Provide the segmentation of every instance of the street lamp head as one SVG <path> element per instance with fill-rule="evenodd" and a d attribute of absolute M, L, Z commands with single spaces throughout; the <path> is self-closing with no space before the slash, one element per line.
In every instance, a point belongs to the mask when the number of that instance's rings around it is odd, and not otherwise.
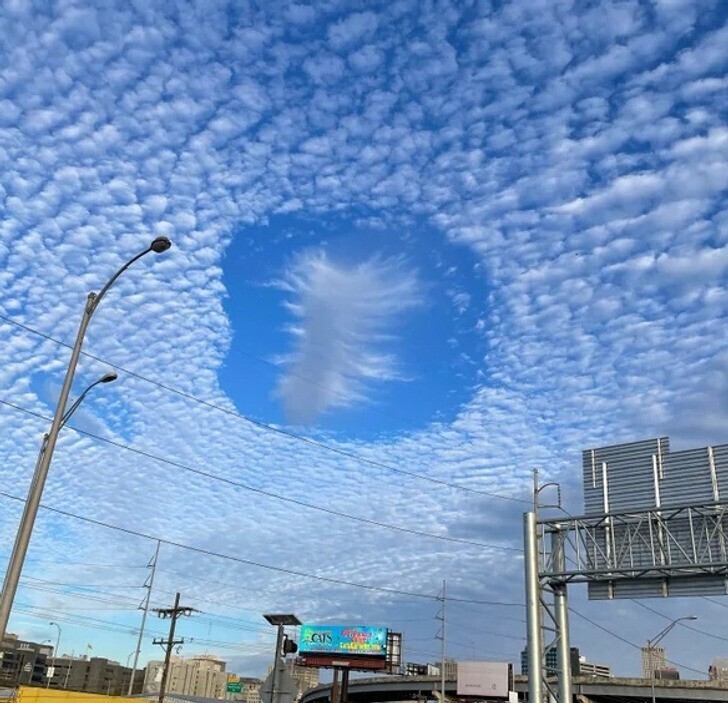
<path fill-rule="evenodd" d="M 115 372 L 109 372 L 105 374 L 99 379 L 100 384 L 101 383 L 109 383 L 114 381 L 117 380 L 118 376 Z"/>
<path fill-rule="evenodd" d="M 698 619 L 698 617 L 693 615 L 689 616 L 688 616 L 684 619 L 693 621 Z"/>
<path fill-rule="evenodd" d="M 162 253 L 171 248 L 171 241 L 167 237 L 161 236 L 158 237 L 151 243 L 150 248 L 153 251 L 158 254 Z"/>

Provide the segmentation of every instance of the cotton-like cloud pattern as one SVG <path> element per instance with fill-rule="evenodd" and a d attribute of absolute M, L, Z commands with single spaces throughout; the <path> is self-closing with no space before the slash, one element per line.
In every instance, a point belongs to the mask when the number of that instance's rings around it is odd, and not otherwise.
<path fill-rule="evenodd" d="M 498 548 L 519 546 L 521 505 L 395 473 L 386 464 L 469 489 L 528 499 L 531 466 L 574 489 L 582 447 L 667 433 L 680 445 L 723 442 L 728 410 L 724 397 L 728 208 L 728 27 L 723 3 L 699 0 L 576 4 L 569 1 L 325 3 L 125 2 L 69 2 L 7 2 L 0 17 L 0 208 L 0 314 L 67 343 L 73 339 L 84 296 L 156 235 L 174 239 L 170 254 L 136 263 L 103 302 L 90 328 L 86 348 L 93 355 L 184 393 L 180 395 L 127 373 L 94 394 L 74 423 L 108 439 L 266 491 L 425 532 L 495 545 L 455 544 L 354 522 L 260 495 L 67 431 L 61 436 L 44 498 L 46 504 L 134 530 L 300 572 L 435 595 L 446 577 L 451 593 L 478 600 L 522 600 L 519 555 Z M 374 224 L 425 221 L 441 233 L 441 246 L 469 247 L 490 290 L 486 299 L 471 299 L 488 352 L 476 361 L 480 379 L 454 418 L 366 443 L 354 435 L 325 437 L 335 448 L 370 459 L 371 465 L 275 434 L 236 418 L 234 402 L 217 381 L 234 333 L 225 311 L 224 256 L 230 242 L 273 214 L 350 212 Z M 356 264 L 292 251 L 300 263 L 279 275 L 288 285 L 292 328 L 281 371 L 279 392 L 295 421 L 377 396 L 376 377 L 406 386 L 395 348 L 375 343 L 383 320 L 365 293 L 370 279 L 404 292 L 398 302 L 406 312 L 419 300 L 413 272 L 372 251 Z M 168 602 L 176 589 L 211 619 L 185 625 L 197 638 L 185 651 L 217 650 L 251 673 L 262 673 L 270 634 L 260 629 L 260 613 L 284 607 L 306 618 L 387 622 L 409 635 L 413 659 L 434 660 L 437 603 L 334 585 L 187 552 L 163 545 L 155 602 Z M 124 660 L 133 646 L 82 615 L 85 601 L 60 584 L 91 584 L 107 612 L 90 616 L 132 628 L 153 543 L 44 512 L 38 522 L 26 573 L 23 585 L 13 627 L 45 640 L 48 620 L 65 616 L 68 649 L 84 647 L 93 629 L 96 648 Z M 0 323 L 2 400 L 48 417 L 69 350 L 4 321 Z M 522 609 L 453 605 L 450 654 L 470 658 L 490 629 L 487 658 L 516 658 L 523 641 Z M 46 420 L 2 406 L 0 446 L 6 492 L 24 496 Z M 595 617 L 618 619 L 622 637 L 642 643 L 663 620 L 631 604 L 580 605 Z M 574 617 L 573 636 L 592 659 L 609 646 L 611 663 L 625 674 L 639 671 L 634 652 Z M 684 631 L 680 662 L 703 671 L 713 645 L 705 637 Z M 306 342 L 317 332 L 346 351 L 318 368 Z M 7 555 L 21 509 L 4 497 L 0 531 Z M 325 389 L 301 405 L 297 377 L 310 375 Z M 108 367 L 85 356 L 76 384 L 89 383 Z M 710 615 L 720 607 L 704 602 L 692 610 Z M 345 277 L 344 296 L 325 282 Z M 349 347 L 350 338 L 371 334 L 376 337 Z M 654 606 L 669 617 L 673 603 Z"/>

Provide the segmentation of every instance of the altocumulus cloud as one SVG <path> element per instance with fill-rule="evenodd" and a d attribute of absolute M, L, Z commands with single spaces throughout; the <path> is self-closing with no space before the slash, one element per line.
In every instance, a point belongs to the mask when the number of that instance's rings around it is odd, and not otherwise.
<path fill-rule="evenodd" d="M 401 260 L 376 258 L 352 265 L 333 261 L 320 251 L 300 255 L 279 285 L 291 295 L 286 305 L 296 320 L 290 327 L 294 341 L 292 353 L 283 360 L 287 368 L 277 387 L 288 417 L 295 422 L 308 422 L 327 410 L 366 401 L 373 383 L 402 379 L 395 355 L 391 350 L 394 326 L 400 316 L 423 302 L 416 276 Z"/>

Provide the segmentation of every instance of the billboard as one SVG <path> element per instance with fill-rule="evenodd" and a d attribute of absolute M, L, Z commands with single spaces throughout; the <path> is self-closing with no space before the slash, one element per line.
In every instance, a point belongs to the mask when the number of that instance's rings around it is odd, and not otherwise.
<path fill-rule="evenodd" d="M 511 667 L 509 663 L 471 661 L 471 662 L 457 662 L 457 687 L 456 692 L 458 696 L 508 699 L 511 681 Z"/>
<path fill-rule="evenodd" d="M 583 451 L 583 481 L 585 517 L 573 541 L 583 547 L 579 570 L 588 575 L 589 599 L 635 598 L 724 595 L 728 586 L 728 445 L 719 445 L 671 452 L 669 438 L 661 437 Z"/>
<path fill-rule="evenodd" d="M 376 657 L 385 658 L 387 654 L 388 631 L 385 627 L 337 625 L 301 625 L 299 641 L 299 650 L 301 655 L 312 654 L 323 654 L 331 656 L 352 657 Z"/>

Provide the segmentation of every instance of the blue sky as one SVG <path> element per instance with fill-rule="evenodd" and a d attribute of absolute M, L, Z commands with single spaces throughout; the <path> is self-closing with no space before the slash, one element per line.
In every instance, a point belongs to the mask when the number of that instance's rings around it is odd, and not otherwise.
<path fill-rule="evenodd" d="M 49 619 L 63 622 L 63 651 L 86 649 L 125 661 L 134 646 L 139 604 L 154 537 L 164 539 L 154 605 L 168 604 L 177 590 L 202 613 L 183 625 L 186 652 L 215 651 L 242 674 L 264 673 L 273 638 L 260 614 L 281 608 L 305 619 L 381 623 L 404 631 L 407 659 L 431 662 L 438 657 L 436 596 L 445 578 L 451 595 L 473 602 L 452 603 L 449 652 L 455 657 L 517 658 L 524 641 L 519 526 L 534 466 L 563 485 L 570 511 L 580 512 L 580 451 L 591 446 L 669 434 L 675 448 L 724 442 L 728 417 L 725 337 L 728 218 L 728 6 L 718 1 L 674 0 L 574 3 L 566 0 L 494 2 L 69 2 L 56 3 L 6 2 L 0 22 L 0 209 L 0 401 L 0 441 L 5 493 L 23 497 L 65 366 L 76 327 L 85 294 L 156 236 L 170 236 L 175 246 L 164 257 L 143 259 L 118 282 L 92 320 L 75 392 L 114 365 L 120 380 L 94 391 L 72 424 L 61 436 L 45 493 L 45 505 L 138 533 L 132 535 L 45 510 L 39 518 L 12 628 L 29 638 L 54 638 Z M 696 614 L 703 634 L 677 627 L 666 645 L 674 659 L 701 672 L 727 649 L 721 632 L 726 604 L 703 601 L 656 602 L 653 613 L 634 603 L 590 603 L 574 588 L 574 608 L 634 643 L 644 642 L 674 616 Z M 635 649 L 574 616 L 572 640 L 588 656 L 629 675 L 640 671 Z M 4 496 L 0 530 L 5 557 L 20 515 L 18 502 Z M 149 637 L 142 656 L 158 656 Z M 213 557 L 169 542 L 234 558 Z"/>

